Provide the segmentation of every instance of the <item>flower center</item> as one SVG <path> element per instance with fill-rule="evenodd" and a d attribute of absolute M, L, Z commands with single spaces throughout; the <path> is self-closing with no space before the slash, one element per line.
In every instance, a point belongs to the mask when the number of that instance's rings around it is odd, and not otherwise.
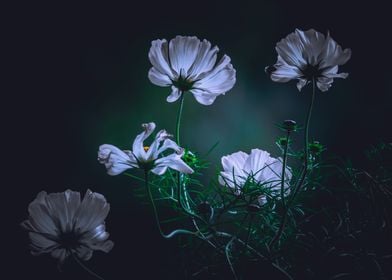
<path fill-rule="evenodd" d="M 173 81 L 173 85 L 183 92 L 188 91 L 193 88 L 193 84 L 196 82 L 191 80 L 186 77 L 183 77 L 181 74 L 180 76 L 177 80 Z"/>
<path fill-rule="evenodd" d="M 143 148 L 146 153 L 148 151 L 150 147 L 148 146 L 144 146 Z"/>
<path fill-rule="evenodd" d="M 77 248 L 75 247 L 79 246 L 79 236 L 73 232 L 72 231 L 70 232 L 61 233 L 59 237 L 59 242 L 63 248 L 69 249 L 73 248 Z"/>
<path fill-rule="evenodd" d="M 322 72 L 318 65 L 312 65 L 308 64 L 302 71 L 303 76 L 307 79 L 310 80 L 314 78 L 316 78 L 320 76 Z"/>

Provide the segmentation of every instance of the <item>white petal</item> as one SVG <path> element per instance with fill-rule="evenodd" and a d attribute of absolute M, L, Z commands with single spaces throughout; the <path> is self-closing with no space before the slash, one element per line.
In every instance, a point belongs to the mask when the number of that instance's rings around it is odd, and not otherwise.
<path fill-rule="evenodd" d="M 64 262 L 64 261 L 68 255 L 66 249 L 60 248 L 59 249 L 55 249 L 55 250 L 51 252 L 51 256 L 54 258 L 58 259 L 60 263 Z"/>
<path fill-rule="evenodd" d="M 278 60 L 276 64 L 273 67 L 276 69 L 270 73 L 270 78 L 271 76 L 272 81 L 279 82 L 287 82 L 293 79 L 298 79 L 302 74 L 298 68 L 293 66 L 288 65 L 280 56 L 278 56 Z"/>
<path fill-rule="evenodd" d="M 170 86 L 172 83 L 172 82 L 168 75 L 164 74 L 163 74 L 156 69 L 157 68 L 152 67 L 149 71 L 148 76 L 149 79 L 153 84 L 164 87 L 166 86 Z"/>
<path fill-rule="evenodd" d="M 338 65 L 342 65 L 346 63 L 351 57 L 351 50 L 349 49 L 342 50 L 341 46 L 340 46 L 331 38 L 329 34 L 328 34 L 324 48 L 321 55 L 322 59 L 320 65 L 321 68 L 325 68 Z"/>
<path fill-rule="evenodd" d="M 149 57 L 150 61 L 156 70 L 162 74 L 164 74 L 168 76 L 172 81 L 175 77 L 171 68 L 169 64 L 168 53 L 168 45 L 167 41 L 164 39 L 162 40 L 156 40 L 152 41 L 151 47 L 149 53 Z"/>
<path fill-rule="evenodd" d="M 219 183 L 223 186 L 227 186 L 234 190 L 236 192 L 234 193 L 238 195 L 241 193 L 241 189 L 243 186 L 246 180 L 247 179 L 241 176 L 235 176 L 234 177 L 233 172 L 228 172 L 222 171 L 219 176 L 218 179 Z"/>
<path fill-rule="evenodd" d="M 33 228 L 38 232 L 55 235 L 57 234 L 59 230 L 54 222 L 50 212 L 49 211 L 46 200 L 47 198 L 47 193 L 43 191 L 37 195 L 37 198 L 29 204 L 28 210 L 30 215 L 29 220 Z"/>
<path fill-rule="evenodd" d="M 318 65 L 322 56 L 322 51 L 326 42 L 325 37 L 323 34 L 312 29 L 306 31 L 302 31 L 298 29 L 296 29 L 295 33 L 300 39 L 302 44 L 300 44 L 304 47 L 302 55 L 307 62 L 307 63 L 314 66 Z"/>
<path fill-rule="evenodd" d="M 137 167 L 137 163 L 136 160 L 132 154 L 125 151 L 123 151 L 116 147 L 108 144 L 104 144 L 99 147 L 98 155 L 98 159 L 100 163 L 104 164 L 106 168 L 109 175 L 114 176 L 119 174 L 130 168 Z"/>
<path fill-rule="evenodd" d="M 158 157 L 159 153 L 158 154 L 159 147 L 161 142 L 171 136 L 165 130 L 161 130 L 157 133 L 156 137 L 153 142 L 150 146 L 146 154 L 147 160 L 148 161 L 152 161 L 156 159 Z"/>
<path fill-rule="evenodd" d="M 338 71 L 338 67 L 337 65 L 330 67 L 329 67 L 323 70 L 322 75 L 323 76 L 327 78 L 344 78 L 344 79 L 348 77 L 348 73 L 337 73 Z"/>
<path fill-rule="evenodd" d="M 236 174 L 243 175 L 243 171 L 246 160 L 248 158 L 248 154 L 245 153 L 241 151 L 228 155 L 221 158 L 221 163 L 224 170 L 225 171 L 229 172 L 233 172 L 233 169 Z"/>
<path fill-rule="evenodd" d="M 171 88 L 172 90 L 171 94 L 166 98 L 167 102 L 171 103 L 176 101 L 180 98 L 181 94 L 181 92 L 177 87 L 173 86 Z"/>
<path fill-rule="evenodd" d="M 323 92 L 327 91 L 332 85 L 333 81 L 333 79 L 332 78 L 320 77 L 317 80 L 317 87 Z"/>
<path fill-rule="evenodd" d="M 244 165 L 244 169 L 247 174 L 251 174 L 257 178 L 259 177 L 261 173 L 264 168 L 267 161 L 270 157 L 268 152 L 258 149 L 252 149 L 250 154 L 247 158 Z"/>
<path fill-rule="evenodd" d="M 297 86 L 296 84 L 298 90 L 301 91 L 304 86 L 308 83 L 308 80 L 300 78 L 299 80 L 298 78 Z"/>
<path fill-rule="evenodd" d="M 181 159 L 181 155 L 175 153 L 168 156 L 160 158 L 159 159 L 155 161 L 156 167 L 163 166 L 176 170 L 182 173 L 189 174 L 193 173 L 194 171 Z"/>
<path fill-rule="evenodd" d="M 192 93 L 198 103 L 202 104 L 207 106 L 213 104 L 217 96 L 208 92 L 202 91 L 204 90 L 192 89 L 190 92 Z"/>
<path fill-rule="evenodd" d="M 303 58 L 304 47 L 299 37 L 296 33 L 290 33 L 287 37 L 282 39 L 281 41 L 277 43 L 276 48 L 275 48 L 278 54 L 285 62 L 291 66 L 297 67 L 301 69 L 306 66 L 307 63 L 304 57 Z"/>
<path fill-rule="evenodd" d="M 81 233 L 88 232 L 97 228 L 99 225 L 104 223 L 104 221 L 108 214 L 110 209 L 110 206 L 103 195 L 98 193 L 87 190 L 82 202 L 76 214 L 74 219 L 75 227 L 75 231 Z"/>
<path fill-rule="evenodd" d="M 200 41 L 197 37 L 181 36 L 177 36 L 169 42 L 169 56 L 172 69 L 179 75 L 183 71 L 186 77 L 190 68 L 195 61 L 196 57 L 197 57 L 200 43 Z"/>
<path fill-rule="evenodd" d="M 193 81 L 197 79 L 200 74 L 210 71 L 214 66 L 216 62 L 217 57 L 217 53 L 219 50 L 217 46 L 216 46 L 211 49 L 211 44 L 208 40 L 203 40 L 200 45 L 199 47 L 198 54 L 188 74 L 189 75 L 189 79 L 193 80 Z"/>
<path fill-rule="evenodd" d="M 166 166 L 158 166 L 154 167 L 151 171 L 152 172 L 155 174 L 160 176 L 164 174 L 166 171 L 168 167 Z"/>
<path fill-rule="evenodd" d="M 236 81 L 236 71 L 230 63 L 230 58 L 225 55 L 217 65 L 216 67 L 209 72 L 202 75 L 200 75 L 200 80 L 196 81 L 192 88 L 204 90 L 203 91 L 210 93 L 216 95 L 223 94 L 227 91 L 231 89 L 234 85 Z"/>
<path fill-rule="evenodd" d="M 134 154 L 139 161 L 144 162 L 147 160 L 147 155 L 144 149 L 144 145 L 143 144 L 144 140 L 148 138 L 155 129 L 156 126 L 154 122 L 152 122 L 148 123 L 142 124 L 144 131 L 138 135 L 136 137 L 133 143 L 132 149 Z"/>
<path fill-rule="evenodd" d="M 157 151 L 155 155 L 155 158 L 157 158 L 159 154 L 160 154 L 168 149 L 172 149 L 177 153 L 181 151 L 181 149 L 177 144 L 177 143 L 170 139 L 165 139 L 162 145 Z"/>

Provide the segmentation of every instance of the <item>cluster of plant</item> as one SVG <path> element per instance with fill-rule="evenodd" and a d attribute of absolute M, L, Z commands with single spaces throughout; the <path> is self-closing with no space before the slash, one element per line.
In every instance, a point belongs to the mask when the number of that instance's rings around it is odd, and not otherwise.
<path fill-rule="evenodd" d="M 144 187 L 135 190 L 135 195 L 151 204 L 159 233 L 166 239 L 178 238 L 192 260 L 187 265 L 194 277 L 203 279 L 228 273 L 235 279 L 256 279 L 258 274 L 250 276 L 250 271 L 257 271 L 274 279 L 349 279 L 363 275 L 364 271 L 382 279 L 390 275 L 386 263 L 391 260 L 392 247 L 384 246 L 381 237 L 387 242 L 391 227 L 391 170 L 384 156 L 391 153 L 391 144 L 385 144 L 369 152 L 369 156 L 376 162 L 370 165 L 377 169 L 369 171 L 361 171 L 334 161 L 326 161 L 322 159 L 326 147 L 316 141 L 309 141 L 310 122 L 317 90 L 328 91 L 335 78 L 346 78 L 348 73 L 338 73 L 338 66 L 345 64 L 352 57 L 349 49 L 344 50 L 330 37 L 314 30 L 302 31 L 298 29 L 276 44 L 277 63 L 264 69 L 274 82 L 286 82 L 296 79 L 299 92 L 307 85 L 311 85 L 310 101 L 303 127 L 292 120 L 285 120 L 278 127 L 283 133 L 276 141 L 280 157 L 274 158 L 266 151 L 256 148 L 247 153 L 240 151 L 221 157 L 222 166 L 207 186 L 199 180 L 210 165 L 200 154 L 182 143 L 180 135 L 184 98 L 190 94 L 202 105 L 212 105 L 218 96 L 223 95 L 233 87 L 236 81 L 236 72 L 226 54 L 217 62 L 218 48 L 206 40 L 201 41 L 195 37 L 178 36 L 168 42 L 166 39 L 153 41 L 149 54 L 152 65 L 148 77 L 153 84 L 164 87 L 171 87 L 171 93 L 167 98 L 168 103 L 179 101 L 175 137 L 161 129 L 149 145 L 144 144 L 157 127 L 154 122 L 142 124 L 143 131 L 137 135 L 130 150 L 123 150 L 107 143 L 99 147 L 98 160 L 105 165 L 108 174 L 114 176 L 122 174 L 140 182 Z M 109 207 L 102 195 L 89 192 L 81 202 L 79 193 L 68 191 L 58 194 L 41 194 L 29 206 L 30 218 L 22 224 L 30 233 L 34 254 L 50 253 L 61 262 L 71 255 L 87 270 L 96 277 L 102 278 L 84 266 L 79 260 L 88 260 L 95 249 L 109 252 L 113 244 L 108 238 L 104 223 Z M 291 142 L 299 137 L 303 137 L 303 148 L 295 149 Z M 327 262 L 337 265 L 327 268 L 323 265 Z M 141 170 L 142 176 L 133 172 L 135 168 Z"/>

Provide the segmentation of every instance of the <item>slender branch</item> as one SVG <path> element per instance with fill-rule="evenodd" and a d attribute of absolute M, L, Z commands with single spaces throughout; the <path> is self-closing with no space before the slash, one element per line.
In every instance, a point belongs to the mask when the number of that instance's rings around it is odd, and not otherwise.
<path fill-rule="evenodd" d="M 178 234 L 183 234 L 198 235 L 198 232 L 194 232 L 186 230 L 180 229 L 175 230 L 168 234 L 165 234 L 162 229 L 160 225 L 160 223 L 157 210 L 156 207 L 149 184 L 148 177 L 148 170 L 145 170 L 145 184 L 150 200 L 152 205 L 155 218 L 158 229 L 162 237 L 166 239 L 169 239 L 173 237 Z"/>

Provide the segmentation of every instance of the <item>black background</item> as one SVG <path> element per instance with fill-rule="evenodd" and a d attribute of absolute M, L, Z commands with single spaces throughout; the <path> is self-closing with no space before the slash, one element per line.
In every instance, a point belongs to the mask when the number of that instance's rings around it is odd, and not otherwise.
<path fill-rule="evenodd" d="M 7 234 L 3 242 L 7 250 L 4 254 L 11 274 L 3 279 L 88 279 L 89 275 L 71 263 L 61 275 L 57 270 L 55 261 L 47 257 L 32 257 L 29 252 L 26 235 L 17 225 L 27 217 L 27 206 L 39 190 L 62 191 L 66 188 L 81 190 L 88 188 L 104 193 L 111 203 L 112 209 L 107 222 L 115 248 L 108 254 L 98 253 L 86 264 L 107 279 L 181 279 L 176 242 L 163 240 L 158 234 L 148 208 L 137 203 L 128 187 L 129 181 L 122 177 L 111 178 L 103 176 L 102 168 L 92 157 L 91 162 L 79 162 L 80 154 L 84 152 L 78 137 L 81 128 L 76 125 L 89 113 L 82 109 L 92 103 L 96 108 L 96 115 L 104 108 L 105 99 L 125 97 L 121 95 L 105 96 L 98 88 L 104 84 L 100 79 L 129 80 L 129 93 L 139 78 L 146 79 L 145 70 L 131 78 L 120 72 L 105 71 L 105 62 L 131 65 L 144 58 L 132 57 L 131 48 L 135 42 L 146 41 L 146 54 L 151 40 L 158 38 L 170 38 L 177 34 L 195 34 L 203 38 L 214 38 L 228 43 L 244 52 L 244 59 L 248 59 L 250 79 L 268 81 L 262 71 L 264 67 L 247 55 L 247 49 L 257 50 L 257 46 L 246 45 L 249 38 L 271 51 L 257 56 L 267 63 L 275 62 L 274 44 L 297 27 L 305 29 L 312 27 L 320 31 L 330 30 L 336 40 L 353 49 L 353 56 L 345 69 L 349 73 L 353 85 L 347 96 L 335 99 L 335 105 L 322 108 L 326 118 L 333 118 L 336 110 L 347 113 L 339 115 L 341 125 L 331 132 L 331 150 L 361 163 L 363 149 L 382 140 L 391 141 L 392 102 L 391 72 L 391 15 L 386 3 L 375 1 L 311 1 L 307 2 L 289 1 L 240 1 L 236 2 L 168 1 L 129 1 L 128 4 L 91 4 L 18 3 L 5 8 L 3 43 L 6 47 L 5 55 L 5 83 L 8 87 L 3 91 L 2 114 L 4 147 L 3 190 L 11 192 L 3 196 L 7 225 L 1 231 Z M 90 53 L 92 45 L 106 50 L 104 58 Z M 102 75 L 91 76 L 91 69 L 102 71 Z M 122 186 L 110 191 L 106 187 L 111 184 Z M 338 109 L 342 101 L 346 109 Z M 96 57 L 102 59 L 93 63 Z"/>

